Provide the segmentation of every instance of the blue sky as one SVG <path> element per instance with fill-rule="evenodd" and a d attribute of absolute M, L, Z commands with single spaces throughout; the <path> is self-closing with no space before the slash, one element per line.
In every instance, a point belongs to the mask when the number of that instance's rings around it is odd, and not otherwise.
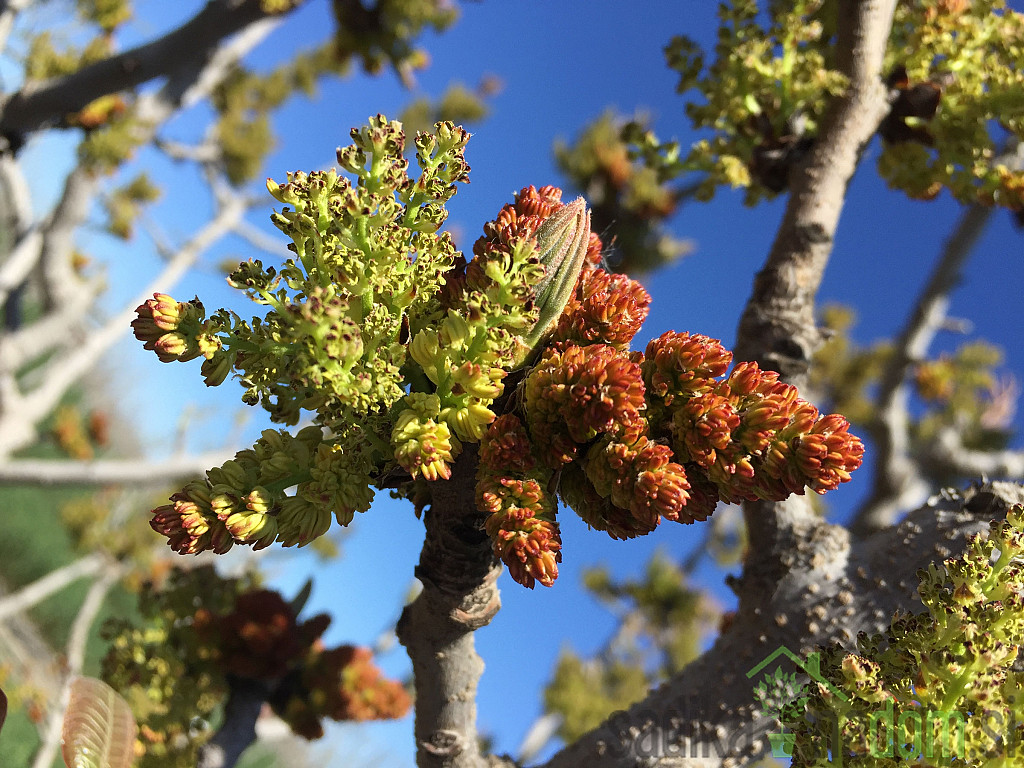
<path fill-rule="evenodd" d="M 432 66 L 419 75 L 416 94 L 408 93 L 391 74 L 375 79 L 355 76 L 323 88 L 315 99 L 296 98 L 279 116 L 280 147 L 268 160 L 265 174 L 281 179 L 288 170 L 317 168 L 332 161 L 335 146 L 347 143 L 348 129 L 378 112 L 395 116 L 412 95 L 439 95 L 453 78 L 471 86 L 493 73 L 505 87 L 491 102 L 491 117 L 476 126 L 467 153 L 473 181 L 452 200 L 449 224 L 467 250 L 486 221 L 522 186 L 562 182 L 550 152 L 555 139 L 570 139 L 606 109 L 648 113 L 660 137 L 692 141 L 674 74 L 664 66 L 661 49 L 672 34 L 685 33 L 707 44 L 715 33 L 714 3 L 660 0 L 629 4 L 605 0 L 577 3 L 491 1 L 465 4 L 460 22 L 445 35 L 426 37 Z M 495 737 L 498 751 L 513 751 L 540 709 L 540 690 L 564 646 L 586 653 L 599 648 L 613 628 L 613 619 L 580 589 L 581 569 L 603 562 L 618 575 L 638 574 L 655 548 L 681 558 L 701 539 L 701 529 L 667 523 L 648 538 L 615 543 L 565 512 L 563 522 L 564 561 L 555 588 L 527 591 L 502 576 L 503 609 L 491 625 L 477 633 L 478 647 L 488 666 L 480 685 L 480 728 Z M 946 195 L 931 203 L 910 202 L 885 188 L 872 167 L 878 148 L 872 147 L 854 181 L 819 299 L 844 302 L 859 309 L 858 339 L 865 342 L 895 333 L 959 211 Z M 697 250 L 681 262 L 643 279 L 654 300 L 651 315 L 637 338 L 638 346 L 669 328 L 709 334 L 730 344 L 753 278 L 770 245 L 785 202 L 781 200 L 748 210 L 737 193 L 722 191 L 710 205 L 685 205 L 671 223 L 674 234 L 694 241 Z M 293 593 L 311 572 L 317 579 L 309 609 L 335 615 L 328 641 L 369 643 L 394 623 L 411 583 L 423 531 L 410 509 L 381 495 L 372 510 L 355 521 L 342 544 L 345 557 L 326 565 L 305 554 L 273 554 L 267 564 L 278 586 Z M 182 410 L 191 410 L 189 450 L 221 447 L 241 408 L 236 384 L 207 391 L 200 379 L 197 366 L 165 366 L 127 341 L 118 348 L 111 361 L 121 380 L 115 396 L 135 414 L 155 456 L 168 451 Z M 987 231 L 952 302 L 951 315 L 972 321 L 971 335 L 1001 344 L 1006 352 L 1006 369 L 1024 380 L 1024 346 L 1020 338 L 1021 234 L 1001 212 Z M 172 239 L 180 241 L 203 222 L 210 209 L 193 173 L 145 152 L 138 157 L 169 190 L 152 212 Z M 111 301 L 126 301 L 154 275 L 160 263 L 144 238 L 124 247 L 94 235 L 89 243 L 108 257 Z M 371 726 L 369 743 L 349 728 L 336 729 L 332 765 L 348 765 L 353 745 L 373 753 L 376 765 L 412 765 L 411 719 L 402 723 Z M 179 299 L 199 294 L 208 308 L 228 303 L 240 311 L 251 311 L 227 289 L 216 266 L 222 258 L 266 257 L 239 240 L 219 248 L 173 292 Z M 262 62 L 317 41 L 329 24 L 326 1 L 314 0 L 274 34 L 254 61 Z M 199 2 L 166 3 L 147 0 L 123 40 L 147 39 L 175 18 L 184 19 L 200 6 Z M 36 168 L 52 168 L 67 142 L 39 141 L 27 150 Z M 848 509 L 867 493 L 864 470 L 861 476 L 829 497 L 837 509 Z M 170 127 L 169 135 L 193 139 L 203 109 Z M 728 600 L 721 571 L 709 570 L 699 578 L 722 601 Z M 242 441 L 254 439 L 266 423 L 251 409 Z M 385 660 L 387 670 L 400 675 L 409 668 L 400 649 Z M 946 334 L 937 346 L 952 350 L 963 338 Z M 272 233 L 265 213 L 250 217 Z"/>

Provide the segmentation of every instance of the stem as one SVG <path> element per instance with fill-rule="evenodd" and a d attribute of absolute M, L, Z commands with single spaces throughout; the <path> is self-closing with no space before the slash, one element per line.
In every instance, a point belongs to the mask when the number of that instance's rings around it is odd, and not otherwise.
<path fill-rule="evenodd" d="M 431 483 L 432 501 L 424 516 L 426 535 L 416 575 L 424 590 L 404 610 L 397 627 L 398 638 L 408 652 L 413 665 L 416 696 L 415 734 L 418 768 L 482 768 L 487 764 L 478 744 L 476 725 L 476 688 L 484 666 L 474 647 L 473 631 L 489 623 L 501 606 L 496 581 L 501 570 L 483 528 L 483 517 L 475 504 L 476 445 L 467 445 L 453 467 L 451 480 Z"/>
<path fill-rule="evenodd" d="M 210 741 L 201 748 L 198 759 L 197 768 L 233 768 L 242 754 L 256 739 L 255 724 L 263 705 L 270 693 L 270 685 L 264 681 L 241 677 L 229 676 L 229 694 L 225 709 L 223 723 Z"/>

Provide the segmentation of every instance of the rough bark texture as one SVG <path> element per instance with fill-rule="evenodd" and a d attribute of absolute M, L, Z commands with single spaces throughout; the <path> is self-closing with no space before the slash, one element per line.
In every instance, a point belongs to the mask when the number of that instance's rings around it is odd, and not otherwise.
<path fill-rule="evenodd" d="M 987 530 L 989 520 L 1002 516 L 1010 504 L 1024 502 L 1024 486 L 995 484 L 961 494 L 945 492 L 911 514 L 898 526 L 861 540 L 852 540 L 844 528 L 820 522 L 789 555 L 790 570 L 777 584 L 771 598 L 759 604 L 745 600 L 728 628 L 708 652 L 642 702 L 623 713 L 616 713 L 604 725 L 555 756 L 543 768 L 622 768 L 656 764 L 661 768 L 715 768 L 740 765 L 766 753 L 765 734 L 774 729 L 774 722 L 754 718 L 752 689 L 758 678 L 748 679 L 747 673 L 782 645 L 802 658 L 819 645 L 837 642 L 850 647 L 859 631 L 878 632 L 887 626 L 894 611 L 923 611 L 917 596 L 917 569 L 964 550 L 967 535 Z"/>
<path fill-rule="evenodd" d="M 474 445 L 467 445 L 453 467 L 451 480 L 432 483 L 432 502 L 424 514 L 426 536 L 416 574 L 423 586 L 422 592 L 405 608 L 398 624 L 398 639 L 407 649 L 413 665 L 416 696 L 415 736 L 417 747 L 417 765 L 421 768 L 481 768 L 489 763 L 479 750 L 476 727 L 476 689 L 485 664 L 475 651 L 473 632 L 489 623 L 501 605 L 496 580 L 500 572 L 474 498 L 477 453 Z"/>

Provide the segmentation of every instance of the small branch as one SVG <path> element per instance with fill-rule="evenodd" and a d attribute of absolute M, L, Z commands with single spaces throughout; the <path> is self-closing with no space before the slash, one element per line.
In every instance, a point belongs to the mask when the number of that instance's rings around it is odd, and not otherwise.
<path fill-rule="evenodd" d="M 254 247 L 278 258 L 286 258 L 290 255 L 286 246 L 278 239 L 270 235 L 247 221 L 242 220 L 235 230 L 235 234 L 241 237 Z"/>
<path fill-rule="evenodd" d="M 931 469 L 958 476 L 997 478 L 1013 481 L 1024 481 L 1024 451 L 1007 450 L 1003 451 L 984 451 L 969 449 L 963 446 L 958 431 L 952 427 L 941 432 L 921 460 Z"/>
<path fill-rule="evenodd" d="M 66 114 L 77 112 L 99 97 L 131 89 L 155 78 L 172 75 L 196 61 L 203 62 L 214 52 L 222 41 L 256 22 L 272 16 L 262 9 L 260 0 L 209 0 L 200 12 L 178 28 L 149 43 L 92 64 L 66 76 L 29 84 L 14 94 L 0 106 L 0 135 L 23 135 L 47 126 L 60 123 Z"/>
<path fill-rule="evenodd" d="M 855 515 L 850 528 L 857 535 L 864 535 L 891 524 L 899 512 L 921 502 L 929 487 L 921 466 L 911 452 L 909 429 L 909 389 L 907 381 L 913 365 L 924 359 L 935 336 L 945 326 L 951 293 L 959 281 L 963 267 L 992 216 L 993 208 L 976 205 L 967 206 L 947 241 L 927 283 L 915 302 L 908 321 L 895 343 L 892 353 L 881 375 L 875 408 L 875 422 L 871 429 L 874 446 L 873 483 L 871 494 Z"/>
<path fill-rule="evenodd" d="M 108 559 L 101 554 L 93 553 L 52 571 L 33 582 L 0 598 L 0 622 L 4 622 L 13 615 L 32 607 L 81 578 L 94 575 L 110 565 Z"/>
<path fill-rule="evenodd" d="M 264 703 L 270 695 L 271 688 L 267 682 L 252 679 L 229 676 L 229 694 L 225 707 L 223 723 L 209 742 L 200 749 L 197 768 L 233 768 L 242 754 L 256 739 L 255 725 Z"/>
<path fill-rule="evenodd" d="M 6 0 L 0 4 L 0 53 L 6 49 L 7 42 L 16 19 L 19 13 L 30 5 L 31 0 Z"/>
<path fill-rule="evenodd" d="M 51 768 L 59 749 L 64 713 L 69 702 L 71 684 L 74 678 L 81 675 L 89 632 L 102 606 L 107 594 L 122 575 L 121 567 L 111 566 L 91 586 L 81 607 L 73 623 L 66 651 L 67 665 L 67 674 L 59 702 L 50 714 L 40 748 L 33 761 L 32 768 Z"/>
<path fill-rule="evenodd" d="M 91 461 L 75 461 L 16 459 L 0 464 L 0 486 L 14 484 L 31 484 L 43 486 L 74 485 L 146 484 L 151 485 L 187 480 L 202 475 L 211 467 L 218 466 L 233 456 L 228 452 L 212 452 L 205 454 L 173 457 L 160 460 L 132 459 L 107 459 Z"/>
<path fill-rule="evenodd" d="M 404 610 L 397 626 L 398 639 L 407 650 L 413 665 L 416 696 L 415 732 L 418 768 L 483 768 L 488 764 L 480 751 L 476 727 L 476 690 L 484 664 L 475 651 L 473 632 L 489 623 L 501 606 L 496 581 L 500 572 L 475 501 L 476 447 L 467 444 L 454 465 L 451 480 L 432 482 L 432 503 L 424 514 L 426 536 L 416 574 L 424 589 Z"/>
<path fill-rule="evenodd" d="M 763 368 L 778 371 L 786 381 L 799 387 L 805 386 L 811 358 L 821 341 L 815 318 L 815 297 L 830 255 L 848 185 L 863 150 L 889 109 L 880 73 L 896 0 L 842 0 L 839 4 L 837 65 L 849 80 L 846 92 L 832 103 L 805 164 L 794 170 L 787 208 L 764 268 L 755 278 L 753 291 L 739 324 L 735 351 L 737 360 L 756 360 Z M 783 503 L 747 503 L 743 507 L 750 540 L 759 543 L 751 551 L 745 571 L 745 582 L 753 587 L 756 579 L 770 579 L 755 591 L 768 590 L 786 568 L 779 558 L 816 526 L 814 512 L 802 497 L 793 497 Z"/>
<path fill-rule="evenodd" d="M 49 366 L 44 383 L 30 394 L 16 397 L 18 402 L 3 402 L 3 412 L 0 416 L 0 457 L 7 456 L 28 444 L 34 437 L 34 425 L 50 413 L 70 386 L 74 385 L 80 378 L 118 338 L 128 331 L 137 306 L 152 296 L 154 292 L 169 290 L 184 274 L 206 249 L 231 230 L 244 213 L 244 203 L 238 200 L 222 208 L 215 217 L 175 254 L 159 277 L 101 328 L 89 333 L 86 342 Z"/>

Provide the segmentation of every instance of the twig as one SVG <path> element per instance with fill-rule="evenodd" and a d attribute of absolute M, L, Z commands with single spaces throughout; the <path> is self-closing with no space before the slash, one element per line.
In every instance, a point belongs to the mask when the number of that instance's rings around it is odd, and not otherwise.
<path fill-rule="evenodd" d="M 230 230 L 244 213 L 244 206 L 240 200 L 222 208 L 215 217 L 175 254 L 158 277 L 143 292 L 116 314 L 102 327 L 90 333 L 86 342 L 50 366 L 43 384 L 31 393 L 19 397 L 16 403 L 3 403 L 4 410 L 0 417 L 0 456 L 9 455 L 34 439 L 34 426 L 54 408 L 66 392 L 130 326 L 135 308 L 155 292 L 169 290 L 185 273 L 203 252 Z"/>
<path fill-rule="evenodd" d="M 863 150 L 887 112 L 888 104 L 881 76 L 883 58 L 892 23 L 895 0 L 844 0 L 838 4 L 838 36 L 836 51 L 838 69 L 849 78 L 845 93 L 833 101 L 822 122 L 822 127 L 807 160 L 791 178 L 790 199 L 764 268 L 755 278 L 753 291 L 740 321 L 735 351 L 737 360 L 755 360 L 766 369 L 778 371 L 791 385 L 805 386 L 811 358 L 821 341 L 815 318 L 815 297 L 830 255 L 848 185 Z M 805 497 L 792 497 L 783 503 L 745 503 L 744 512 L 750 541 L 758 543 L 750 550 L 742 581 L 754 602 L 763 602 L 787 566 L 779 560 L 818 527 L 817 517 Z"/>
<path fill-rule="evenodd" d="M 0 622 L 6 621 L 10 616 L 28 609 L 81 578 L 94 575 L 110 564 L 108 559 L 99 553 L 93 553 L 52 571 L 33 582 L 0 598 Z"/>
<path fill-rule="evenodd" d="M 122 568 L 111 565 L 91 586 L 72 626 L 66 652 L 67 662 L 67 675 L 59 701 L 50 714 L 40 748 L 33 761 L 32 768 L 51 768 L 60 746 L 60 739 L 64 713 L 70 700 L 70 688 L 74 678 L 81 674 L 90 629 L 103 604 L 107 594 L 122 575 Z"/>
<path fill-rule="evenodd" d="M 187 479 L 202 475 L 208 468 L 220 465 L 233 455 L 229 452 L 211 452 L 205 454 L 173 457 L 159 460 L 135 459 L 104 459 L 92 461 L 76 461 L 16 459 L 0 464 L 0 484 L 31 484 L 43 486 L 74 485 L 88 484 L 95 485 L 122 484 L 160 484 Z"/>
<path fill-rule="evenodd" d="M 931 498 L 925 506 L 909 514 L 901 525 L 864 539 L 851 539 L 845 530 L 835 526 L 823 527 L 813 546 L 794 551 L 790 567 L 768 599 L 756 606 L 741 606 L 730 626 L 706 653 L 643 700 L 556 754 L 543 768 L 632 768 L 653 763 L 708 768 L 735 768 L 766 754 L 765 723 L 756 721 L 752 689 L 756 681 L 746 674 L 782 646 L 800 657 L 831 641 L 851 644 L 861 630 L 871 635 L 888 627 L 894 612 L 920 610 L 917 571 L 937 559 L 963 552 L 969 535 L 987 530 L 991 519 L 1002 517 L 1011 504 L 1024 502 L 1024 487 L 1004 484 Z"/>
<path fill-rule="evenodd" d="M 0 105 L 0 134 L 7 135 L 25 134 L 59 122 L 68 114 L 77 112 L 99 97 L 131 89 L 155 78 L 175 74 L 195 61 L 203 62 L 210 57 L 223 40 L 271 15 L 264 11 L 260 0 L 210 0 L 193 18 L 176 29 L 149 43 L 97 62 L 65 76 L 27 85 Z M 295 2 L 290 12 L 303 3 Z"/>
<path fill-rule="evenodd" d="M 454 465 L 451 480 L 432 482 L 432 503 L 424 515 L 426 536 L 416 574 L 424 588 L 403 612 L 397 627 L 398 639 L 407 650 L 413 665 L 416 695 L 415 732 L 418 768 L 483 768 L 488 764 L 480 751 L 476 727 L 476 689 L 484 664 L 475 650 L 473 631 L 488 624 L 501 606 L 496 581 L 500 571 L 475 502 L 475 474 L 478 453 L 468 444 Z"/>
<path fill-rule="evenodd" d="M 941 431 L 921 460 L 932 468 L 954 475 L 1004 479 L 1016 481 L 1024 480 L 1024 451 L 1005 450 L 1001 451 L 982 451 L 966 448 L 961 441 L 960 434 L 955 428 L 948 428 Z"/>
<path fill-rule="evenodd" d="M 855 515 L 850 529 L 857 535 L 864 535 L 890 524 L 900 512 L 921 501 L 929 489 L 919 460 L 912 455 L 910 443 L 907 377 L 913 365 L 924 358 L 934 337 L 944 326 L 950 301 L 949 296 L 959 281 L 962 269 L 991 217 L 993 209 L 975 204 L 967 207 L 947 241 L 927 283 L 914 304 L 908 321 L 895 343 L 891 355 L 881 375 L 874 408 L 875 418 L 870 428 L 874 451 L 874 480 L 871 494 Z"/>
<path fill-rule="evenodd" d="M 264 681 L 230 676 L 229 681 L 229 694 L 225 708 L 223 722 L 210 741 L 200 749 L 197 768 L 233 768 L 242 754 L 256 739 L 255 725 L 263 705 L 270 694 L 270 685 Z"/>

